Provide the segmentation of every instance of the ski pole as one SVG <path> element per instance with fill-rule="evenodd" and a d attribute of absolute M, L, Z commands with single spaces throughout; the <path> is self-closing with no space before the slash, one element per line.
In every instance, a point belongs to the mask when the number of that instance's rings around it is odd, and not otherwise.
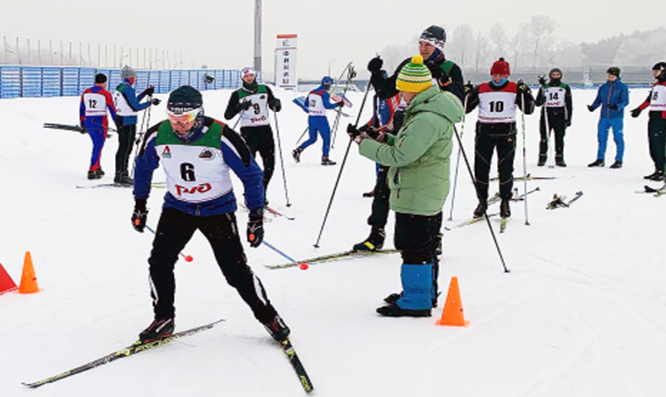
<path fill-rule="evenodd" d="M 288 191 L 285 171 L 283 157 L 283 153 L 281 147 L 281 142 L 278 123 L 277 112 L 274 111 L 275 124 L 276 130 L 276 134 L 278 145 L 278 149 L 281 165 L 282 173 L 286 202 L 286 206 L 289 207 L 291 206 L 288 195 Z"/>
<path fill-rule="evenodd" d="M 243 115 L 245 111 L 246 110 L 241 110 L 239 116 L 231 129 L 235 131 L 236 128 Z"/>
<path fill-rule="evenodd" d="M 491 234 L 494 243 L 502 264 L 505 272 L 508 273 L 509 271 L 506 266 L 504 258 L 500 248 L 495 234 L 486 211 L 485 210 L 483 215 L 485 219 Z M 459 146 L 462 150 L 462 155 L 467 169 L 471 178 L 475 183 L 475 179 L 466 153 L 462 148 L 462 144 L 461 139 L 456 127 L 455 128 L 455 124 L 453 127 L 456 138 L 458 142 Z"/>
<path fill-rule="evenodd" d="M 341 101 L 344 102 L 345 95 L 347 91 L 352 79 L 357 75 L 353 67 L 354 66 L 349 66 L 348 70 L 347 79 L 344 88 L 342 96 Z M 343 111 L 339 110 L 334 121 L 332 132 L 331 143 L 333 149 L 340 118 Z"/>
<path fill-rule="evenodd" d="M 300 265 L 301 268 L 306 269 L 307 269 L 307 263 L 303 262 L 299 262 L 294 259 L 283 252 L 269 243 L 263 239 L 262 244 L 266 246 L 296 265 Z"/>
<path fill-rule="evenodd" d="M 339 183 L 344 166 L 346 162 L 351 145 L 354 140 L 350 139 L 346 149 L 344 157 L 342 162 L 340 168 L 328 205 L 321 227 L 319 233 L 316 243 L 314 245 L 315 249 L 319 247 L 319 242 L 321 238 L 326 221 Z M 367 97 L 370 87 L 370 82 L 368 82 L 362 102 L 360 106 L 359 112 L 356 119 L 355 126 L 357 126 L 359 122 Z"/>
<path fill-rule="evenodd" d="M 521 109 L 521 122 L 522 136 L 523 150 L 522 148 L 523 156 L 523 173 L 525 177 L 523 181 L 524 183 L 525 201 L 524 199 L 525 221 L 525 225 L 530 225 L 528 218 L 527 187 L 527 180 L 526 155 L 525 120 L 525 116 Z"/>
<path fill-rule="evenodd" d="M 309 129 L 309 125 L 308 128 L 307 126 L 301 135 L 298 139 L 296 143 L 296 145 L 299 145 L 300 142 L 305 135 Z"/>
<path fill-rule="evenodd" d="M 186 255 L 181 252 L 179 252 L 179 255 L 184 258 L 185 261 L 187 262 L 191 262 L 193 261 L 193 257 L 190 255 Z M 150 226 L 146 225 L 145 227 L 151 232 L 156 235 L 156 232 Z"/>
<path fill-rule="evenodd" d="M 455 198 L 456 188 L 457 186 L 458 172 L 460 160 L 462 148 L 460 145 L 457 157 L 454 178 L 454 182 L 452 191 L 451 202 L 450 215 L 448 219 L 449 221 L 453 220 L 452 216 L 453 214 Z M 463 118 L 461 123 L 461 127 L 460 136 L 462 138 L 464 134 L 465 120 L 465 114 L 463 114 Z M 464 101 L 463 107 L 463 111 L 466 112 L 468 101 L 468 96 L 465 96 Z"/>
<path fill-rule="evenodd" d="M 150 120 L 151 110 L 152 106 L 149 106 L 144 113 L 142 118 L 142 122 L 140 128 L 138 136 L 135 140 L 134 155 L 132 159 L 132 168 L 130 176 L 133 178 L 135 170 L 136 162 L 136 158 L 139 152 L 139 146 L 144 134 L 150 125 Z M 147 99 L 152 103 L 153 98 L 151 94 Z"/>
<path fill-rule="evenodd" d="M 548 151 L 549 155 L 548 163 L 548 168 L 554 168 L 554 142 L 550 142 L 551 136 L 551 128 L 548 117 L 548 108 L 547 103 L 544 103 L 543 112 L 544 125 L 546 130 L 547 140 Z"/>

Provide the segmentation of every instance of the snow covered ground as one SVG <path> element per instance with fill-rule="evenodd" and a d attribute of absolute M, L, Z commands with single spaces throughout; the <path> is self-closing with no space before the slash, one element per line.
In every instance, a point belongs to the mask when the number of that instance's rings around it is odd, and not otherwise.
<path fill-rule="evenodd" d="M 595 159 L 597 114 L 586 110 L 596 91 L 575 90 L 573 124 L 566 137 L 566 168 L 537 167 L 537 115 L 526 117 L 528 173 L 559 178 L 528 182 L 528 188 L 541 188 L 528 199 L 529 226 L 525 225 L 525 206 L 516 202 L 506 233 L 496 235 L 510 273 L 504 272 L 486 223 L 445 231 L 440 282 L 445 295 L 452 276 L 458 276 L 467 328 L 435 326 L 444 305 L 444 296 L 431 318 L 381 318 L 373 312 L 387 294 L 399 291 L 399 256 L 395 254 L 328 263 L 301 269 L 269 270 L 262 265 L 286 262 L 266 246 L 247 250 L 249 262 L 263 282 L 273 302 L 292 329 L 292 340 L 312 379 L 317 396 L 540 396 L 663 396 L 666 347 L 666 307 L 663 232 L 665 199 L 639 193 L 653 169 L 648 155 L 645 114 L 638 119 L 625 118 L 625 167 L 618 170 L 585 167 Z M 11 293 L 0 296 L 0 392 L 1 396 L 296 396 L 304 394 L 286 358 L 220 273 L 205 239 L 198 233 L 183 252 L 195 260 L 177 263 L 177 329 L 182 330 L 221 318 L 227 320 L 211 330 L 31 391 L 20 384 L 54 375 L 132 343 L 152 318 L 146 263 L 153 235 L 135 233 L 129 221 L 134 203 L 129 188 L 84 189 L 90 147 L 89 138 L 74 132 L 42 129 L 43 122 L 76 124 L 79 98 L 3 99 L 0 103 L 0 263 L 19 284 L 25 251 L 31 252 L 41 292 L 30 295 Z M 289 101 L 294 94 L 277 91 L 286 107 L 278 116 L 291 207 L 286 207 L 281 168 L 277 169 L 268 195 L 272 205 L 297 219 L 267 217 L 265 240 L 297 259 L 345 250 L 366 237 L 370 200 L 360 194 L 373 188 L 374 165 L 351 148 L 320 244 L 314 247 L 348 141 L 343 127 L 355 118 L 342 119 L 331 156 L 339 166 L 320 167 L 321 141 L 305 151 L 299 165 L 289 155 L 306 125 L 306 115 Z M 461 167 L 451 227 L 470 217 L 476 202 L 469 174 Z M 207 114 L 221 119 L 230 91 L 204 93 Z M 571 196 L 581 189 L 585 195 L 569 209 L 545 210 L 554 193 Z M 117 140 L 113 136 L 103 151 L 104 182 L 111 182 Z M 148 225 L 156 226 L 164 190 L 153 189 Z M 466 121 L 463 138 L 466 153 L 472 157 L 475 111 Z M 647 90 L 631 90 L 631 109 L 643 100 Z M 520 135 L 515 175 L 522 174 L 522 149 Z M 151 122 L 164 118 L 164 104 L 152 110 Z M 361 102 L 362 93 L 351 93 L 354 116 Z M 606 163 L 612 163 L 615 147 L 610 140 Z M 239 222 L 243 231 L 247 215 L 239 211 Z M 444 219 L 449 219 L 450 199 L 444 207 Z M 387 237 L 392 239 L 392 216 Z M 243 187 L 236 182 L 238 197 Z"/>

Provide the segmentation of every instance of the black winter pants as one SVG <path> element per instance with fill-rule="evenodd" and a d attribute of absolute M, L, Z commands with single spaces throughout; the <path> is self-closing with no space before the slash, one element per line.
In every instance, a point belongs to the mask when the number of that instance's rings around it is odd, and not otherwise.
<path fill-rule="evenodd" d="M 261 157 L 263 165 L 263 182 L 264 190 L 266 191 L 275 169 L 275 145 L 272 131 L 270 125 L 254 127 L 245 127 L 241 128 L 241 134 L 250 150 L 252 156 L 256 158 L 257 151 Z"/>
<path fill-rule="evenodd" d="M 118 139 L 119 143 L 115 160 L 115 169 L 116 173 L 127 172 L 128 168 L 128 164 L 136 134 L 136 127 L 135 123 L 130 125 L 124 125 L 118 128 Z"/>
<path fill-rule="evenodd" d="M 387 222 L 389 211 L 389 204 L 390 190 L 388 184 L 387 177 L 388 171 L 390 167 L 384 166 L 380 166 L 378 172 L 374 189 L 374 197 L 373 195 L 371 214 L 367 221 L 368 225 L 379 228 L 384 228 Z"/>
<path fill-rule="evenodd" d="M 548 156 L 548 151 L 549 135 L 550 131 L 553 131 L 555 144 L 555 160 L 564 160 L 564 139 L 566 126 L 565 123 L 564 114 L 559 112 L 558 113 L 552 112 L 546 110 L 546 111 L 542 111 L 540 119 L 540 133 L 539 156 L 540 160 L 546 160 Z M 548 119 L 546 120 L 544 116 L 544 112 L 548 112 Z M 549 123 L 546 127 L 546 121 Z"/>
<path fill-rule="evenodd" d="M 650 112 L 650 118 L 648 124 L 648 130 L 649 152 L 655 166 L 655 169 L 663 172 L 666 164 L 666 120 L 661 117 L 661 112 Z M 654 117 L 652 113 L 656 113 Z"/>
<path fill-rule="evenodd" d="M 268 298 L 262 284 L 247 264 L 246 258 L 239 238 L 235 215 L 230 213 L 217 216 L 197 217 L 172 208 L 164 208 L 159 221 L 149 261 L 150 281 L 155 318 L 169 318 L 174 316 L 175 312 L 174 304 L 175 288 L 174 266 L 178 258 L 179 253 L 185 246 L 196 230 L 200 230 L 209 242 L 212 248 L 217 262 L 228 284 L 236 289 L 244 301 L 248 304 L 259 321 L 265 323 L 274 319 L 276 312 Z"/>
<path fill-rule="evenodd" d="M 433 216 L 429 216 L 401 213 L 396 213 L 394 242 L 395 248 L 400 251 L 404 264 L 416 265 L 433 263 L 433 269 L 432 278 L 435 289 L 435 296 L 439 295 L 438 285 L 439 261 L 435 253 L 440 241 L 439 233 L 442 225 L 442 215 L 441 212 Z"/>
<path fill-rule="evenodd" d="M 507 200 L 511 198 L 513 186 L 513 167 L 516 143 L 515 123 L 477 123 L 475 142 L 475 162 L 474 167 L 476 192 L 480 202 L 484 202 L 488 200 L 489 176 L 493 154 L 496 148 L 498 156 L 499 186 L 499 192 L 502 200 Z"/>

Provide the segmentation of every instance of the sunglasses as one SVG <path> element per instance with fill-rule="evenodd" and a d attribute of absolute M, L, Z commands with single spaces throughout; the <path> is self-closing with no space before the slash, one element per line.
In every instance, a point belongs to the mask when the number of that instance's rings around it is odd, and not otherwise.
<path fill-rule="evenodd" d="M 193 122 L 196 118 L 201 110 L 201 108 L 198 108 L 187 111 L 174 111 L 167 109 L 167 116 L 170 122 L 185 124 Z"/>

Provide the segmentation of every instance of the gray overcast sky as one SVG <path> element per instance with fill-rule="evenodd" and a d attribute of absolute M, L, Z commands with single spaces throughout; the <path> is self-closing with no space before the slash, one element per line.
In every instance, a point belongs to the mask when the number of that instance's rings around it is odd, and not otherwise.
<path fill-rule="evenodd" d="M 337 74 L 347 62 L 353 61 L 358 70 L 364 70 L 368 60 L 388 45 L 405 45 L 432 23 L 444 26 L 449 36 L 458 25 L 465 24 L 486 32 L 496 23 L 501 23 L 509 35 L 513 35 L 522 23 L 527 23 L 532 15 L 546 15 L 561 24 L 554 34 L 557 39 L 567 39 L 575 43 L 590 42 L 637 30 L 650 30 L 664 25 L 666 3 L 655 0 L 636 0 L 618 3 L 611 0 L 585 0 L 529 1 L 513 0 L 448 2 L 440 0 L 399 1 L 395 0 L 340 0 L 327 2 L 300 0 L 263 0 L 263 69 L 272 76 L 273 56 L 277 34 L 298 33 L 298 70 L 300 78 L 318 78 L 326 74 L 330 64 L 333 76 Z M 254 0 L 217 1 L 117 0 L 105 2 L 90 0 L 1 0 L 0 13 L 3 18 L 0 30 L 13 46 L 18 35 L 23 47 L 27 37 L 31 40 L 33 50 L 41 39 L 43 49 L 47 41 L 70 43 L 78 50 L 78 43 L 92 44 L 95 52 L 97 44 L 129 48 L 142 50 L 146 48 L 182 52 L 186 67 L 207 65 L 211 68 L 239 68 L 253 64 L 253 36 Z"/>

